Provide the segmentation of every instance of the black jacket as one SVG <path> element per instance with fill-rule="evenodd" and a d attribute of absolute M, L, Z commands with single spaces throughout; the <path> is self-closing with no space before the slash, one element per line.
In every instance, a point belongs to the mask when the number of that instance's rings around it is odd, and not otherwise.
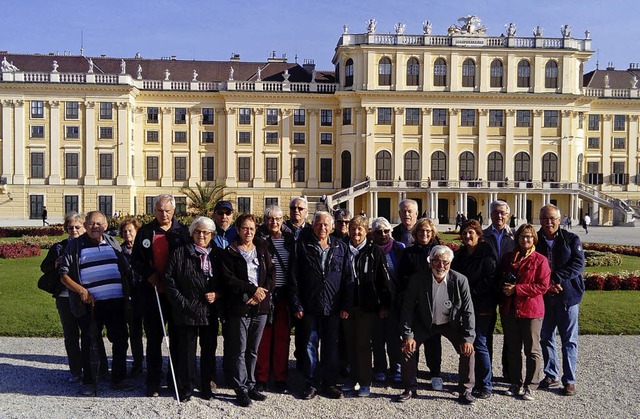
<path fill-rule="evenodd" d="M 209 255 L 213 272 L 212 276 L 205 275 L 201 268 L 200 256 L 195 251 L 193 242 L 191 241 L 172 252 L 164 279 L 166 287 L 166 294 L 172 309 L 173 319 L 176 325 L 201 326 L 209 325 L 211 316 L 216 316 L 215 304 L 209 304 L 204 297 L 206 293 L 219 291 L 221 279 L 220 270 L 220 251 L 214 244 Z"/>
<path fill-rule="evenodd" d="M 468 280 L 472 298 L 476 315 L 488 313 L 495 314 L 499 296 L 498 283 L 496 275 L 497 267 L 497 262 L 494 255 L 493 250 L 489 244 L 485 242 L 479 242 L 473 254 L 468 255 L 465 246 L 460 247 L 454 254 L 454 258 L 451 265 L 451 269 L 466 276 Z"/>
<path fill-rule="evenodd" d="M 276 255 L 276 251 L 271 237 L 265 225 L 263 225 L 258 228 L 257 235 L 267 243 L 267 249 L 274 265 L 274 279 L 278 269 L 285 269 L 285 273 L 286 285 L 278 288 L 274 288 L 274 294 L 273 292 L 274 301 L 279 301 L 283 299 L 288 299 L 288 286 L 293 280 L 292 266 L 295 249 L 295 239 L 293 234 L 287 226 L 283 224 L 281 228 L 282 236 L 284 239 L 284 247 L 289 253 L 289 258 L 287 266 L 281 267 L 280 261 Z"/>
<path fill-rule="evenodd" d="M 398 292 L 398 296 L 401 298 L 408 285 L 409 279 L 417 272 L 426 271 L 430 271 L 430 267 L 427 260 L 430 252 L 433 247 L 440 244 L 438 237 L 435 237 L 428 245 L 414 244 L 405 249 L 400 262 L 398 272 L 398 282 L 397 286 Z"/>
<path fill-rule="evenodd" d="M 385 258 L 380 248 L 368 240 L 364 247 L 354 259 L 355 284 L 354 295 L 354 306 L 358 306 L 363 312 L 377 312 L 381 309 L 389 309 L 391 305 L 391 297 L 389 289 L 389 285 L 390 279 L 386 264 Z"/>
<path fill-rule="evenodd" d="M 51 247 L 48 252 L 46 256 L 41 263 L 40 268 L 43 273 L 48 273 L 54 271 L 58 272 L 58 268 L 56 265 L 56 261 L 58 257 L 62 256 L 67 246 L 69 239 L 64 239 Z M 52 295 L 56 299 L 60 294 L 66 288 L 59 279 L 59 274 L 58 276 L 58 281 L 54 291 Z"/>

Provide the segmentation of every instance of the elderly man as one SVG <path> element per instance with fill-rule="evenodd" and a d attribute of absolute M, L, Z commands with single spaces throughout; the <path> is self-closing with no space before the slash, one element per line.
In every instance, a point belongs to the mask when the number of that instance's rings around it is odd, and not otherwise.
<path fill-rule="evenodd" d="M 516 245 L 513 232 L 509 226 L 510 212 L 510 207 L 505 201 L 497 200 L 490 203 L 490 211 L 491 225 L 482 231 L 485 240 L 491 247 L 498 262 L 499 263 L 503 255 L 514 249 Z"/>
<path fill-rule="evenodd" d="M 340 209 L 334 212 L 335 228 L 331 235 L 341 240 L 345 241 L 349 241 L 349 223 L 352 218 L 351 212 L 346 209 Z"/>
<path fill-rule="evenodd" d="M 298 240 L 303 232 L 307 232 L 310 230 L 310 226 L 307 222 L 308 208 L 308 201 L 303 197 L 294 197 L 290 202 L 289 206 L 290 212 L 290 216 L 289 220 L 285 221 L 285 225 L 292 231 L 296 240 Z"/>
<path fill-rule="evenodd" d="M 216 226 L 216 234 L 213 241 L 216 246 L 221 249 L 226 249 L 229 245 L 236 237 L 238 233 L 236 228 L 233 224 L 233 214 L 234 212 L 233 207 L 230 201 L 220 201 L 215 204 L 212 218 Z"/>
<path fill-rule="evenodd" d="M 72 312 L 77 316 L 81 331 L 81 345 L 83 372 L 81 393 L 86 396 L 93 393 L 91 386 L 95 378 L 92 374 L 90 354 L 91 340 L 103 338 L 96 331 L 100 331 L 106 326 L 107 335 L 113 346 L 112 371 L 112 389 L 131 390 L 131 384 L 125 381 L 126 373 L 126 354 L 128 346 L 128 336 L 125 312 L 125 302 L 128 297 L 128 285 L 130 277 L 130 269 L 118 243 L 113 237 L 104 234 L 107 227 L 106 217 L 99 211 L 88 212 L 84 225 L 86 232 L 78 238 L 70 241 L 61 260 L 60 267 L 61 281 L 70 291 L 69 298 Z M 94 321 L 96 328 L 91 327 Z"/>
<path fill-rule="evenodd" d="M 168 263 L 170 254 L 189 239 L 189 230 L 174 217 L 175 207 L 175 200 L 172 195 L 162 194 L 156 197 L 154 206 L 156 218 L 139 229 L 135 238 L 131 259 L 132 268 L 143 280 L 142 284 L 143 304 L 143 321 L 147 342 L 146 350 L 147 368 L 146 391 L 147 396 L 152 397 L 158 396 L 162 374 L 163 361 L 161 347 L 164 334 L 156 294 L 157 289 L 164 320 L 168 325 L 171 353 L 172 358 L 177 359 L 177 350 L 178 336 L 174 330 L 169 303 L 165 295 L 164 276 Z"/>
<path fill-rule="evenodd" d="M 467 277 L 449 269 L 454 254 L 448 246 L 436 245 L 430 252 L 429 261 L 431 270 L 425 281 L 425 272 L 418 272 L 411 277 L 402 306 L 400 325 L 402 330 L 404 360 L 402 366 L 403 382 L 406 390 L 397 398 L 398 402 L 404 402 L 417 395 L 417 350 L 431 335 L 438 334 L 446 337 L 453 345 L 459 355 L 459 401 L 464 404 L 471 404 L 476 401 L 471 392 L 475 382 L 474 369 L 473 343 L 475 338 L 475 316 Z"/>
<path fill-rule="evenodd" d="M 305 336 L 307 361 L 303 364 L 306 377 L 306 388 L 301 398 L 308 400 L 316 397 L 318 385 L 322 385 L 322 390 L 327 397 L 337 399 L 342 397 L 342 391 L 336 386 L 339 370 L 338 351 L 339 319 L 346 319 L 353 302 L 353 289 L 354 283 L 352 261 L 347 245 L 342 241 L 330 236 L 333 226 L 333 219 L 328 212 L 322 211 L 315 213 L 312 226 L 312 234 L 307 235 L 296 243 L 296 258 L 293 264 L 293 279 L 291 289 L 291 309 L 297 319 L 302 320 Z M 322 369 L 318 368 L 319 360 L 318 355 L 320 343 L 322 347 Z"/>
<path fill-rule="evenodd" d="M 411 199 L 405 199 L 399 203 L 399 215 L 401 223 L 392 229 L 392 236 L 395 241 L 400 242 L 408 246 L 412 244 L 414 240 L 411 232 L 416 223 L 418 215 L 418 205 L 416 201 Z"/>
<path fill-rule="evenodd" d="M 538 240 L 536 251 L 547 256 L 551 270 L 551 285 L 545 296 L 545 312 L 541 332 L 541 343 L 544 361 L 545 378 L 540 384 L 540 388 L 551 388 L 563 385 L 563 394 L 569 396 L 576 395 L 576 370 L 578 354 L 578 325 L 579 305 L 585 290 L 582 274 L 585 265 L 583 248 L 579 237 L 575 234 L 559 228 L 561 216 L 560 210 L 554 205 L 549 204 L 541 208 L 539 215 L 541 227 L 538 233 Z M 558 356 L 555 345 L 556 341 L 556 329 L 560 335 L 562 347 L 562 364 L 563 372 L 561 378 L 559 374 Z"/>

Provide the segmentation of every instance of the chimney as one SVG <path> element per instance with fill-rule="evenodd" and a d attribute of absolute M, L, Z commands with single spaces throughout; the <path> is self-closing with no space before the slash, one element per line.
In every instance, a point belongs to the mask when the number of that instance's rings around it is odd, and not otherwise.
<path fill-rule="evenodd" d="M 315 63 L 313 59 L 304 59 L 303 62 L 303 69 L 309 73 L 310 75 L 315 69 Z"/>
<path fill-rule="evenodd" d="M 608 64 L 606 70 L 611 71 L 615 70 L 615 68 L 613 62 L 608 62 Z"/>

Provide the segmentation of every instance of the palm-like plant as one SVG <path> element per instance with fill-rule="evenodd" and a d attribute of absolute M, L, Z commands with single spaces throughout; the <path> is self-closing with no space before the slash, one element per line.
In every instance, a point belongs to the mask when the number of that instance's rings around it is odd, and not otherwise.
<path fill-rule="evenodd" d="M 195 215 L 211 216 L 216 203 L 226 197 L 229 194 L 224 192 L 225 185 L 221 184 L 206 182 L 208 183 L 196 183 L 195 187 L 181 187 L 180 192 L 188 197 L 188 213 Z"/>

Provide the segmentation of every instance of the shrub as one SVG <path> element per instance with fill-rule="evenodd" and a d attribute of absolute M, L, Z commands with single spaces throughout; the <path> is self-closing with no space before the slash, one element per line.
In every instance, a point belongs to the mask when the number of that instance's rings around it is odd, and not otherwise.
<path fill-rule="evenodd" d="M 609 252 L 618 254 L 622 254 L 632 256 L 640 256 L 640 246 L 618 245 L 595 243 L 583 243 L 583 248 L 586 250 L 594 250 L 604 252 Z"/>
<path fill-rule="evenodd" d="M 621 288 L 622 278 L 618 275 L 608 275 L 605 280 L 604 289 L 605 290 L 609 291 L 616 290 L 620 290 Z"/>
<path fill-rule="evenodd" d="M 632 275 L 622 279 L 621 284 L 621 289 L 624 290 L 640 290 L 640 278 L 637 276 Z"/>
<path fill-rule="evenodd" d="M 14 242 L 16 243 L 4 244 L 0 245 L 0 258 L 25 258 L 37 256 L 41 255 L 41 250 L 39 246 L 33 245 L 28 245 L 23 242 Z"/>
<path fill-rule="evenodd" d="M 23 236 L 21 241 L 28 245 L 32 245 L 40 247 L 42 249 L 48 249 L 57 243 L 61 241 L 61 237 L 52 236 L 54 237 L 31 236 Z"/>
<path fill-rule="evenodd" d="M 60 236 L 64 234 L 64 230 L 62 225 L 51 225 L 53 226 L 39 227 L 0 227 L 0 237 L 21 237 L 25 235 L 30 236 Z"/>
<path fill-rule="evenodd" d="M 601 275 L 597 274 L 590 274 L 592 275 L 588 275 L 585 279 L 585 288 L 588 290 L 602 291 L 604 287 L 605 282 L 605 278 Z"/>
<path fill-rule="evenodd" d="M 585 266 L 618 266 L 622 264 L 622 259 L 619 255 L 612 253 L 593 250 L 585 250 Z"/>

